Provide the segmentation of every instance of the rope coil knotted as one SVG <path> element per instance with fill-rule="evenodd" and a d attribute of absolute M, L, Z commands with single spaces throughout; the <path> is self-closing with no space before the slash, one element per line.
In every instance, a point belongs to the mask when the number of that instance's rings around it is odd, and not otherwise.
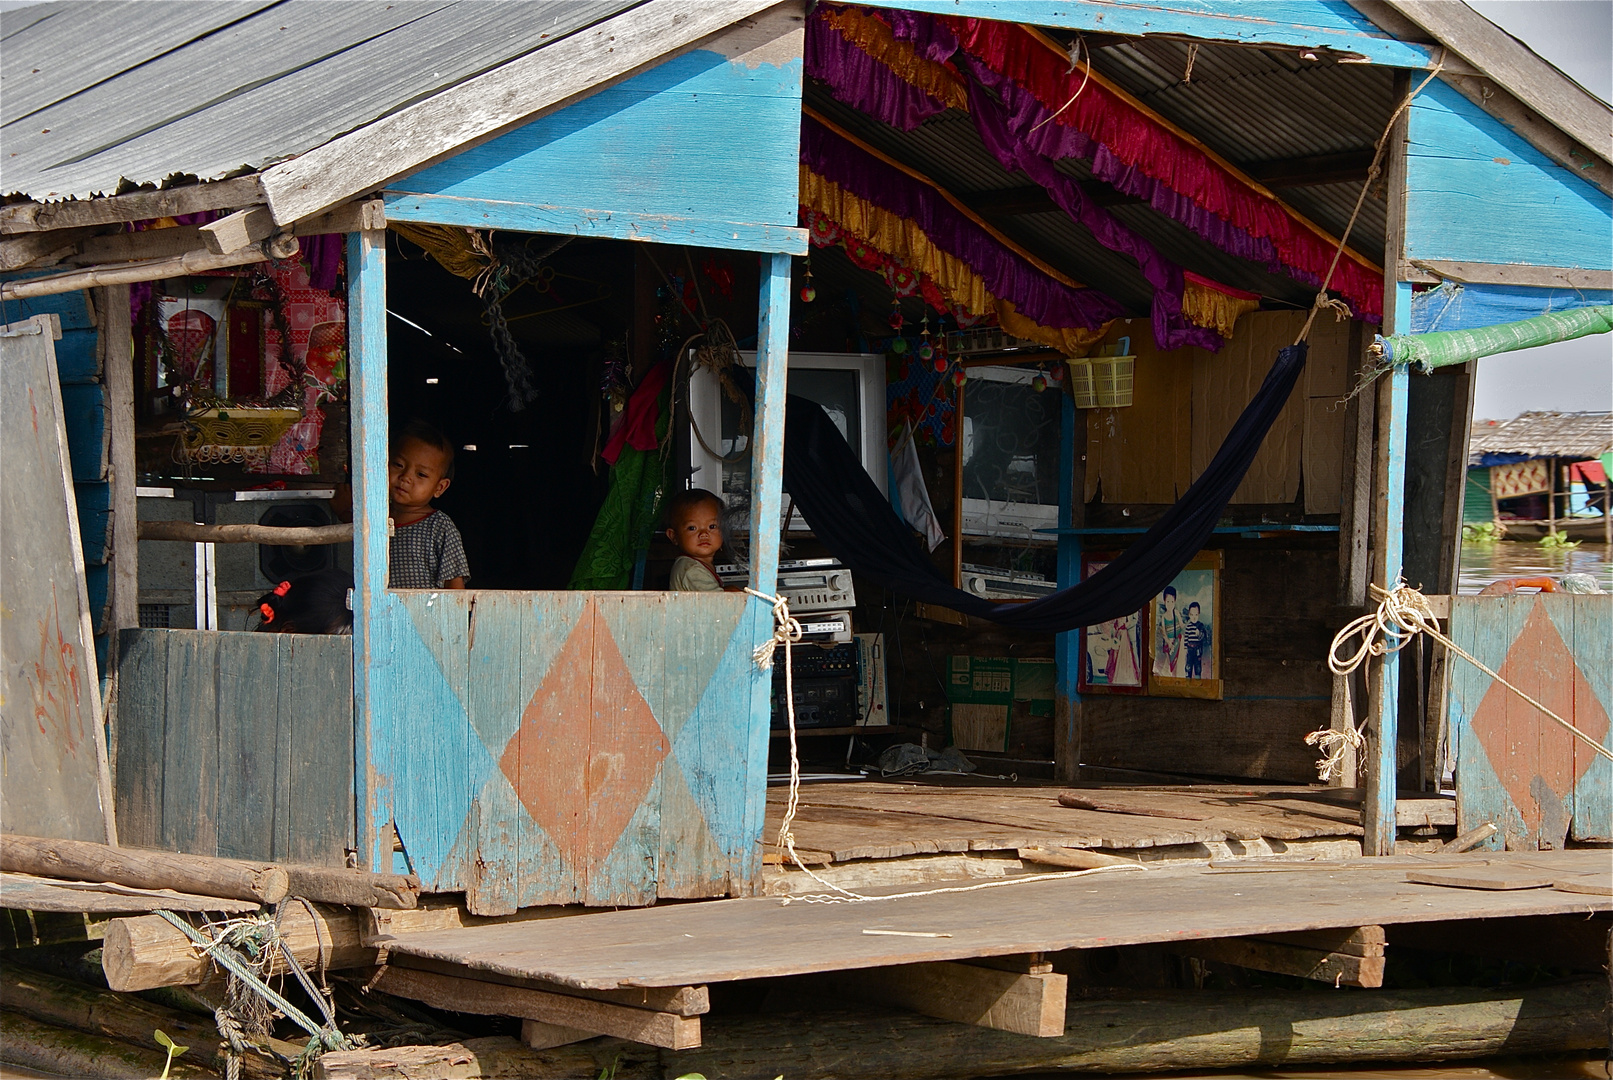
<path fill-rule="evenodd" d="M 1354 619 L 1336 634 L 1328 653 L 1329 670 L 1347 678 L 1371 658 L 1399 652 L 1421 633 L 1470 663 L 1576 737 L 1600 755 L 1613 761 L 1613 753 L 1585 732 L 1501 676 L 1440 631 L 1431 603 L 1420 591 L 1400 581 L 1391 591 L 1369 583 L 1370 593 L 1381 602 L 1375 611 Z M 1313 731 L 1304 738 L 1306 743 L 1324 750 L 1328 756 L 1317 765 L 1320 779 L 1329 779 L 1342 763 L 1347 748 L 1364 746 L 1363 726 Z M 1340 657 L 1340 649 L 1359 636 L 1361 642 L 1350 655 Z"/>

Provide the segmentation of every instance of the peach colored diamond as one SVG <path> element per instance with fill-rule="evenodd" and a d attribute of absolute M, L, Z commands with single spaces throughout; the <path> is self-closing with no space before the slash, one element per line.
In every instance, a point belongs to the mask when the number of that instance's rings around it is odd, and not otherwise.
<path fill-rule="evenodd" d="M 1564 800 L 1598 755 L 1572 735 L 1498 682 L 1492 681 L 1474 714 L 1471 727 L 1495 773 L 1532 833 L 1542 826 L 1542 814 L 1531 788 L 1537 775 L 1548 789 Z M 1542 603 L 1536 602 L 1497 673 L 1594 738 L 1602 739 L 1608 731 L 1609 718 Z"/>
<path fill-rule="evenodd" d="M 648 703 L 642 697 L 605 622 L 596 618 L 596 606 L 591 599 L 524 711 L 519 728 L 506 747 L 500 765 L 531 817 L 548 832 L 569 866 L 579 871 L 596 866 L 609 854 L 642 801 L 670 747 Z"/>

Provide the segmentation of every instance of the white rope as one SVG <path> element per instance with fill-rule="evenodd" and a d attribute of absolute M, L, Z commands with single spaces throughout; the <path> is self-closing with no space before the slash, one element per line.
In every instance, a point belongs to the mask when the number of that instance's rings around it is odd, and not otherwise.
<path fill-rule="evenodd" d="M 760 670 L 770 672 L 778 644 L 784 646 L 785 696 L 790 756 L 789 786 L 785 812 L 777 837 L 776 846 L 799 869 L 832 893 L 783 898 L 784 905 L 796 900 L 811 904 L 882 901 L 963 892 L 1044 881 L 1071 879 L 1105 871 L 1147 869 L 1139 864 L 1114 865 L 1081 870 L 1019 876 L 966 886 L 946 887 L 879 896 L 869 896 L 845 889 L 825 879 L 806 866 L 797 852 L 792 828 L 799 804 L 800 770 L 793 693 L 793 673 L 790 662 L 792 645 L 801 641 L 803 634 L 799 622 L 791 616 L 786 597 L 768 595 L 747 587 L 745 592 L 771 605 L 775 627 L 773 635 L 753 651 L 753 661 Z"/>
<path fill-rule="evenodd" d="M 1440 631 L 1427 596 L 1401 582 L 1388 592 L 1375 584 L 1368 585 L 1374 597 L 1380 600 L 1377 610 L 1353 620 L 1337 633 L 1328 653 L 1328 666 L 1333 673 L 1346 678 L 1372 657 L 1381 657 L 1401 651 L 1418 633 L 1425 634 L 1486 674 L 1588 745 L 1596 753 L 1613 760 L 1613 752 L 1571 723 L 1499 675 Z M 1325 750 L 1329 756 L 1317 766 L 1321 779 L 1328 779 L 1341 763 L 1347 747 L 1362 747 L 1364 727 L 1316 731 L 1306 736 L 1305 743 Z M 1358 635 L 1361 640 L 1353 652 L 1341 658 L 1339 651 Z"/>

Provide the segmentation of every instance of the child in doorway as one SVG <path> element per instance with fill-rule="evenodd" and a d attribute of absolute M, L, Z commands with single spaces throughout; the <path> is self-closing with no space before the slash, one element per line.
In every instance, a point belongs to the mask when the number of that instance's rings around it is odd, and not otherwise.
<path fill-rule="evenodd" d="M 389 469 L 390 514 L 393 530 L 390 543 L 388 587 L 403 589 L 466 589 L 470 572 L 459 532 L 449 517 L 432 506 L 432 501 L 448 490 L 454 474 L 454 449 L 439 430 L 417 419 L 406 424 L 392 441 Z"/>
<path fill-rule="evenodd" d="M 696 488 L 679 493 L 669 500 L 664 511 L 667 538 L 683 553 L 673 562 L 669 587 L 674 591 L 742 591 L 737 588 L 724 586 L 716 572 L 714 560 L 723 543 L 721 524 L 722 502 L 713 492 Z"/>

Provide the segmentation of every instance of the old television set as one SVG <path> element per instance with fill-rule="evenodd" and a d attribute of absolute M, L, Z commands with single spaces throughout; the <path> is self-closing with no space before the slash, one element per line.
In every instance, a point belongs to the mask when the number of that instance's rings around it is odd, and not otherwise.
<path fill-rule="evenodd" d="M 1055 538 L 1043 531 L 1059 526 L 1059 453 L 1062 417 L 1062 394 L 1056 386 L 1039 391 L 1032 385 L 1040 369 L 1027 366 L 970 366 L 963 390 L 963 418 L 958 458 L 962 474 L 961 524 L 963 535 L 1052 544 Z"/>
<path fill-rule="evenodd" d="M 788 355 L 788 392 L 820 403 L 838 428 L 882 494 L 887 493 L 885 358 L 878 354 L 792 353 Z M 691 374 L 689 408 L 692 424 L 689 436 L 692 486 L 716 491 L 730 508 L 749 504 L 751 465 L 748 449 L 748 423 L 739 404 L 729 400 L 712 371 L 699 367 Z M 811 528 L 798 511 L 792 511 L 788 527 L 795 532 Z M 755 352 L 741 352 L 742 364 L 754 370 Z"/>

